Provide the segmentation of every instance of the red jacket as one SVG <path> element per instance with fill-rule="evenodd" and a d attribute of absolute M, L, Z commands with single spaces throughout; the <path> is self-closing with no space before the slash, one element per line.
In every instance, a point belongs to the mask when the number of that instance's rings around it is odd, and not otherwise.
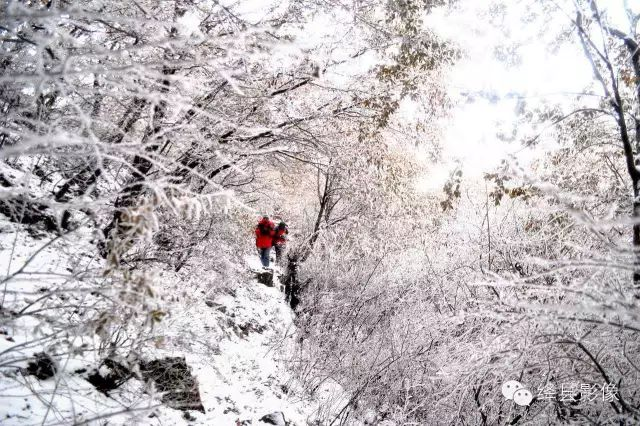
<path fill-rule="evenodd" d="M 275 226 L 273 222 L 267 219 L 263 218 L 258 224 L 255 230 L 256 238 L 256 246 L 259 248 L 268 248 L 272 247 L 273 239 L 275 232 L 274 228 Z"/>
<path fill-rule="evenodd" d="M 274 236 L 273 240 L 273 244 L 276 245 L 285 245 L 286 243 L 286 235 L 288 234 L 288 230 L 285 224 L 282 228 L 280 226 L 276 227 Z"/>

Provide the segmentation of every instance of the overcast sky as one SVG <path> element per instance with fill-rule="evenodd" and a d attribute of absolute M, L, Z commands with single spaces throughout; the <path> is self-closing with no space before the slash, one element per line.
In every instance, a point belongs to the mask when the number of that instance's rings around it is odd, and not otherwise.
<path fill-rule="evenodd" d="M 486 13 L 490 1 L 462 0 L 454 11 L 447 12 L 441 11 L 429 18 L 438 33 L 458 44 L 464 53 L 464 57 L 448 75 L 448 86 L 459 103 L 448 120 L 444 124 L 444 162 L 435 167 L 425 184 L 428 189 L 439 190 L 451 169 L 459 163 L 463 166 L 467 178 L 479 178 L 483 172 L 491 170 L 504 158 L 515 153 L 526 159 L 532 159 L 532 153 L 522 152 L 522 147 L 517 141 L 505 142 L 497 137 L 498 132 L 511 133 L 516 119 L 516 107 L 519 99 L 523 99 L 529 104 L 550 99 L 561 101 L 569 93 L 582 91 L 591 79 L 591 70 L 578 49 L 568 45 L 553 53 L 549 47 L 552 39 L 538 33 L 540 26 L 523 24 L 521 19 L 529 13 L 525 7 L 526 1 L 514 1 L 506 10 L 505 19 L 497 19 L 505 28 L 499 28 Z M 496 47 L 513 45 L 517 59 L 515 64 L 498 59 L 494 53 Z M 468 101 L 467 94 L 476 94 Z"/>
<path fill-rule="evenodd" d="M 523 23 L 522 17 L 532 16 L 528 0 L 509 0 L 504 19 L 491 20 L 487 13 L 491 0 L 461 0 L 454 11 L 439 11 L 429 18 L 429 23 L 443 36 L 459 45 L 465 56 L 448 75 L 448 85 L 454 95 L 458 95 L 459 104 L 446 122 L 444 140 L 445 150 L 443 163 L 434 168 L 424 184 L 427 189 L 439 190 L 450 171 L 460 162 L 470 178 L 477 178 L 498 164 L 502 158 L 515 154 L 525 163 L 541 153 L 524 150 L 519 143 L 502 141 L 495 135 L 500 131 L 511 132 L 516 118 L 517 97 L 525 100 L 530 105 L 540 102 L 569 102 L 574 93 L 583 91 L 592 80 L 591 68 L 578 46 L 566 43 L 555 52 L 550 48 L 558 32 L 544 30 L 540 22 Z M 599 1 L 601 8 L 607 10 L 610 21 L 626 31 L 629 25 L 623 10 L 623 0 Z M 558 29 L 567 24 L 574 13 L 573 1 L 549 0 L 549 4 L 557 4 L 558 8 L 553 26 Z M 494 54 L 495 47 L 500 45 L 516 45 L 515 53 L 519 61 L 515 65 L 499 59 Z M 474 96 L 475 101 L 469 102 L 464 95 L 470 93 L 484 93 L 486 97 Z M 629 0 L 628 4 L 636 10 L 640 10 L 640 0 Z M 554 141 L 547 141 L 546 148 L 550 147 Z"/>

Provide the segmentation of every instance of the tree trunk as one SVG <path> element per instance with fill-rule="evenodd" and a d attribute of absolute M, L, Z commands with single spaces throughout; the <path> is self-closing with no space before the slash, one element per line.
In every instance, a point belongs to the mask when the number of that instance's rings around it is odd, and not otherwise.
<path fill-rule="evenodd" d="M 640 178 L 640 172 L 636 165 L 634 150 L 626 121 L 624 103 L 619 89 L 617 76 L 606 46 L 607 40 L 603 41 L 602 51 L 597 47 L 582 25 L 582 13 L 578 11 L 575 21 L 580 41 L 585 55 L 591 65 L 595 77 L 602 87 L 613 111 L 622 144 L 627 171 L 632 183 L 633 194 L 632 209 L 631 215 L 633 222 L 632 228 L 633 272 L 634 297 L 640 297 L 640 240 L 640 190 L 639 186 Z M 630 52 L 631 65 L 637 78 L 640 74 L 640 56 L 637 50 L 637 44 L 623 33 L 609 28 L 603 24 L 597 4 L 593 1 L 590 6 L 597 23 L 601 29 L 623 40 Z M 598 57 L 605 67 L 602 73 L 599 67 L 598 62 L 593 56 Z M 640 104 L 640 85 L 637 94 L 636 102 Z M 635 134 L 637 141 L 639 136 Z"/>
<path fill-rule="evenodd" d="M 112 240 L 117 239 L 115 234 L 121 234 L 121 226 L 127 227 L 122 221 L 123 215 L 127 209 L 135 205 L 138 198 L 144 191 L 146 176 L 154 165 L 146 156 L 136 155 L 132 162 L 133 170 L 133 174 L 129 181 L 123 188 L 120 195 L 116 200 L 114 213 L 112 219 L 107 226 L 103 229 L 103 233 L 107 241 L 107 245 L 101 245 L 100 250 L 103 257 L 106 257 L 111 248 L 107 247 Z M 142 142 L 145 147 L 145 153 L 155 153 L 162 144 L 161 139 L 158 135 L 161 131 L 163 125 L 162 121 L 166 114 L 167 105 L 166 100 L 162 99 L 155 105 L 152 123 L 152 126 L 146 131 Z M 166 77 L 162 82 L 161 94 L 164 95 L 169 92 L 170 82 Z M 165 65 L 163 68 L 163 75 L 167 76 L 175 74 L 176 68 L 169 68 Z"/>
<path fill-rule="evenodd" d="M 634 260 L 634 270 L 633 279 L 636 292 L 634 296 L 636 298 L 640 298 L 640 181 L 636 179 L 633 182 L 633 191 L 634 195 L 633 206 L 633 213 L 632 217 L 634 222 L 633 225 L 633 238 Z"/>

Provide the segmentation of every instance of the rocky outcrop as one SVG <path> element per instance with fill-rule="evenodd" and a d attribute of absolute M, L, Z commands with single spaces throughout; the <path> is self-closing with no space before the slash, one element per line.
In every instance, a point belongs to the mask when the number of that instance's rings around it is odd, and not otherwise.
<path fill-rule="evenodd" d="M 167 358 L 154 360 L 140 363 L 140 371 L 144 379 L 155 383 L 156 390 L 162 393 L 162 402 L 172 408 L 182 410 L 196 410 L 204 413 L 204 408 L 201 399 L 197 382 L 184 358 L 178 357 L 169 357 Z"/>

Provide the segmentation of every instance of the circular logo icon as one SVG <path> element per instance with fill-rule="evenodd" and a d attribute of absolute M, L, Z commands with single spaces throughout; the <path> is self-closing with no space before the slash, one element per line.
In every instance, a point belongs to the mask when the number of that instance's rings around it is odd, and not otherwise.
<path fill-rule="evenodd" d="M 515 403 L 521 406 L 528 406 L 531 402 L 533 398 L 533 397 L 532 393 L 528 390 L 523 388 L 516 391 L 513 396 L 513 399 Z"/>
<path fill-rule="evenodd" d="M 525 387 L 522 384 L 515 380 L 511 380 L 506 382 L 502 385 L 502 393 L 505 398 L 509 400 L 513 399 L 513 397 L 516 391 Z"/>
<path fill-rule="evenodd" d="M 533 399 L 532 393 L 527 389 L 519 382 L 515 380 L 510 380 L 503 383 L 501 390 L 504 397 L 508 400 L 513 400 L 517 405 L 522 406 L 528 406 Z"/>

